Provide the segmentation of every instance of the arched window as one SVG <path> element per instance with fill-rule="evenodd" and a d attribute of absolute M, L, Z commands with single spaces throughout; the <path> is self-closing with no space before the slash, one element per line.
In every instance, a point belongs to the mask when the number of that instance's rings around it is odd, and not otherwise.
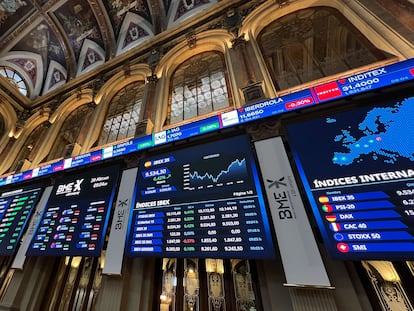
<path fill-rule="evenodd" d="M 16 88 L 25 96 L 29 96 L 28 92 L 28 88 L 26 83 L 22 77 L 13 69 L 9 67 L 4 66 L 0 66 L 0 75 L 4 77 L 8 82 Z"/>
<path fill-rule="evenodd" d="M 172 124 L 193 118 L 226 108 L 231 105 L 231 98 L 228 86 L 228 80 L 223 55 L 217 52 L 206 52 L 197 55 L 187 60 L 178 67 L 172 76 L 167 124 Z"/>
<path fill-rule="evenodd" d="M 19 169 L 25 160 L 33 160 L 29 157 L 37 152 L 37 150 L 42 141 L 41 137 L 45 134 L 47 130 L 47 126 L 45 124 L 41 124 L 30 133 L 21 149 L 20 150 L 9 171 L 15 171 Z"/>
<path fill-rule="evenodd" d="M 387 58 L 386 53 L 377 49 L 348 21 L 335 9 L 323 7 L 318 7 L 298 11 L 283 17 L 267 26 L 259 35 L 258 40 L 269 71 L 278 91 L 286 89 L 324 77 L 373 63 Z"/>
<path fill-rule="evenodd" d="M 62 126 L 47 159 L 48 161 L 62 157 L 70 157 L 71 153 L 81 131 L 84 125 L 87 121 L 89 116 L 93 110 L 90 106 L 86 104 L 79 107 L 70 113 L 62 125 Z"/>
<path fill-rule="evenodd" d="M 134 137 L 137 125 L 141 119 L 141 115 L 142 101 L 144 92 L 145 84 L 143 81 L 137 81 L 126 86 L 122 89 L 113 97 L 108 110 L 99 140 L 98 145 L 102 145 L 130 137 Z"/>

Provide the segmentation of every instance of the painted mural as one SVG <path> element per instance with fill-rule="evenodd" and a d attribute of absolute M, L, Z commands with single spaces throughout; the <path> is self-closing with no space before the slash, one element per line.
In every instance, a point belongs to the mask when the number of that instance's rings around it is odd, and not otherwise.
<path fill-rule="evenodd" d="M 131 12 L 138 15 L 142 17 L 150 23 L 153 23 L 147 1 L 141 0 L 111 0 L 107 1 L 104 1 L 104 5 L 109 13 L 109 17 L 111 21 L 114 31 L 115 37 L 118 38 L 121 27 L 127 12 Z"/>
<path fill-rule="evenodd" d="M 56 10 L 55 14 L 64 28 L 72 46 L 76 59 L 79 57 L 83 42 L 86 38 L 92 40 L 103 48 L 104 48 L 104 43 L 95 17 L 87 1 L 77 0 L 71 0 L 66 3 Z"/>
<path fill-rule="evenodd" d="M 28 51 L 33 53 L 40 54 L 42 61 L 44 65 L 44 70 L 46 70 L 51 60 L 55 61 L 66 67 L 65 59 L 62 47 L 56 35 L 50 28 L 48 24 L 44 20 L 36 26 L 25 36 L 11 49 L 14 51 Z"/>
<path fill-rule="evenodd" d="M 0 0 L 0 38 L 10 29 L 27 15 L 33 8 L 32 4 L 28 1 L 16 0 Z"/>

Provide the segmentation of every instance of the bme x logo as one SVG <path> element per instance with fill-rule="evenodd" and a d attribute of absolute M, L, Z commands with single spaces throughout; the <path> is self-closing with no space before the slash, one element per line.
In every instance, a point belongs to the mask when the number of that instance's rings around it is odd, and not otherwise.
<path fill-rule="evenodd" d="M 268 188 L 275 187 L 278 189 L 281 187 L 279 186 L 285 186 L 286 188 L 287 184 L 284 182 L 285 177 L 281 177 L 279 180 L 275 180 L 267 179 L 265 180 L 269 183 Z"/>

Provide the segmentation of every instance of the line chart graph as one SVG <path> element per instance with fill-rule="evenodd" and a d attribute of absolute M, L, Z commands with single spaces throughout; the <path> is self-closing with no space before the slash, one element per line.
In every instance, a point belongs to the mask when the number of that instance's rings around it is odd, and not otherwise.
<path fill-rule="evenodd" d="M 218 156 L 214 158 L 183 165 L 183 180 L 184 190 L 198 190 L 216 187 L 221 187 L 244 183 L 246 179 L 247 175 L 246 158 L 242 156 L 236 158 L 228 159 L 222 156 Z"/>

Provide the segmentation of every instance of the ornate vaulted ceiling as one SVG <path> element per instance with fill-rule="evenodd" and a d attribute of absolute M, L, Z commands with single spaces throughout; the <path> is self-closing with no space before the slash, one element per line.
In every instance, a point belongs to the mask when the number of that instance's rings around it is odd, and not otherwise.
<path fill-rule="evenodd" d="M 21 75 L 28 84 L 29 96 L 32 101 L 58 88 L 74 78 L 80 77 L 164 31 L 173 28 L 184 20 L 212 6 L 217 5 L 218 0 L 78 0 L 0 0 L 0 66 L 11 67 Z"/>

